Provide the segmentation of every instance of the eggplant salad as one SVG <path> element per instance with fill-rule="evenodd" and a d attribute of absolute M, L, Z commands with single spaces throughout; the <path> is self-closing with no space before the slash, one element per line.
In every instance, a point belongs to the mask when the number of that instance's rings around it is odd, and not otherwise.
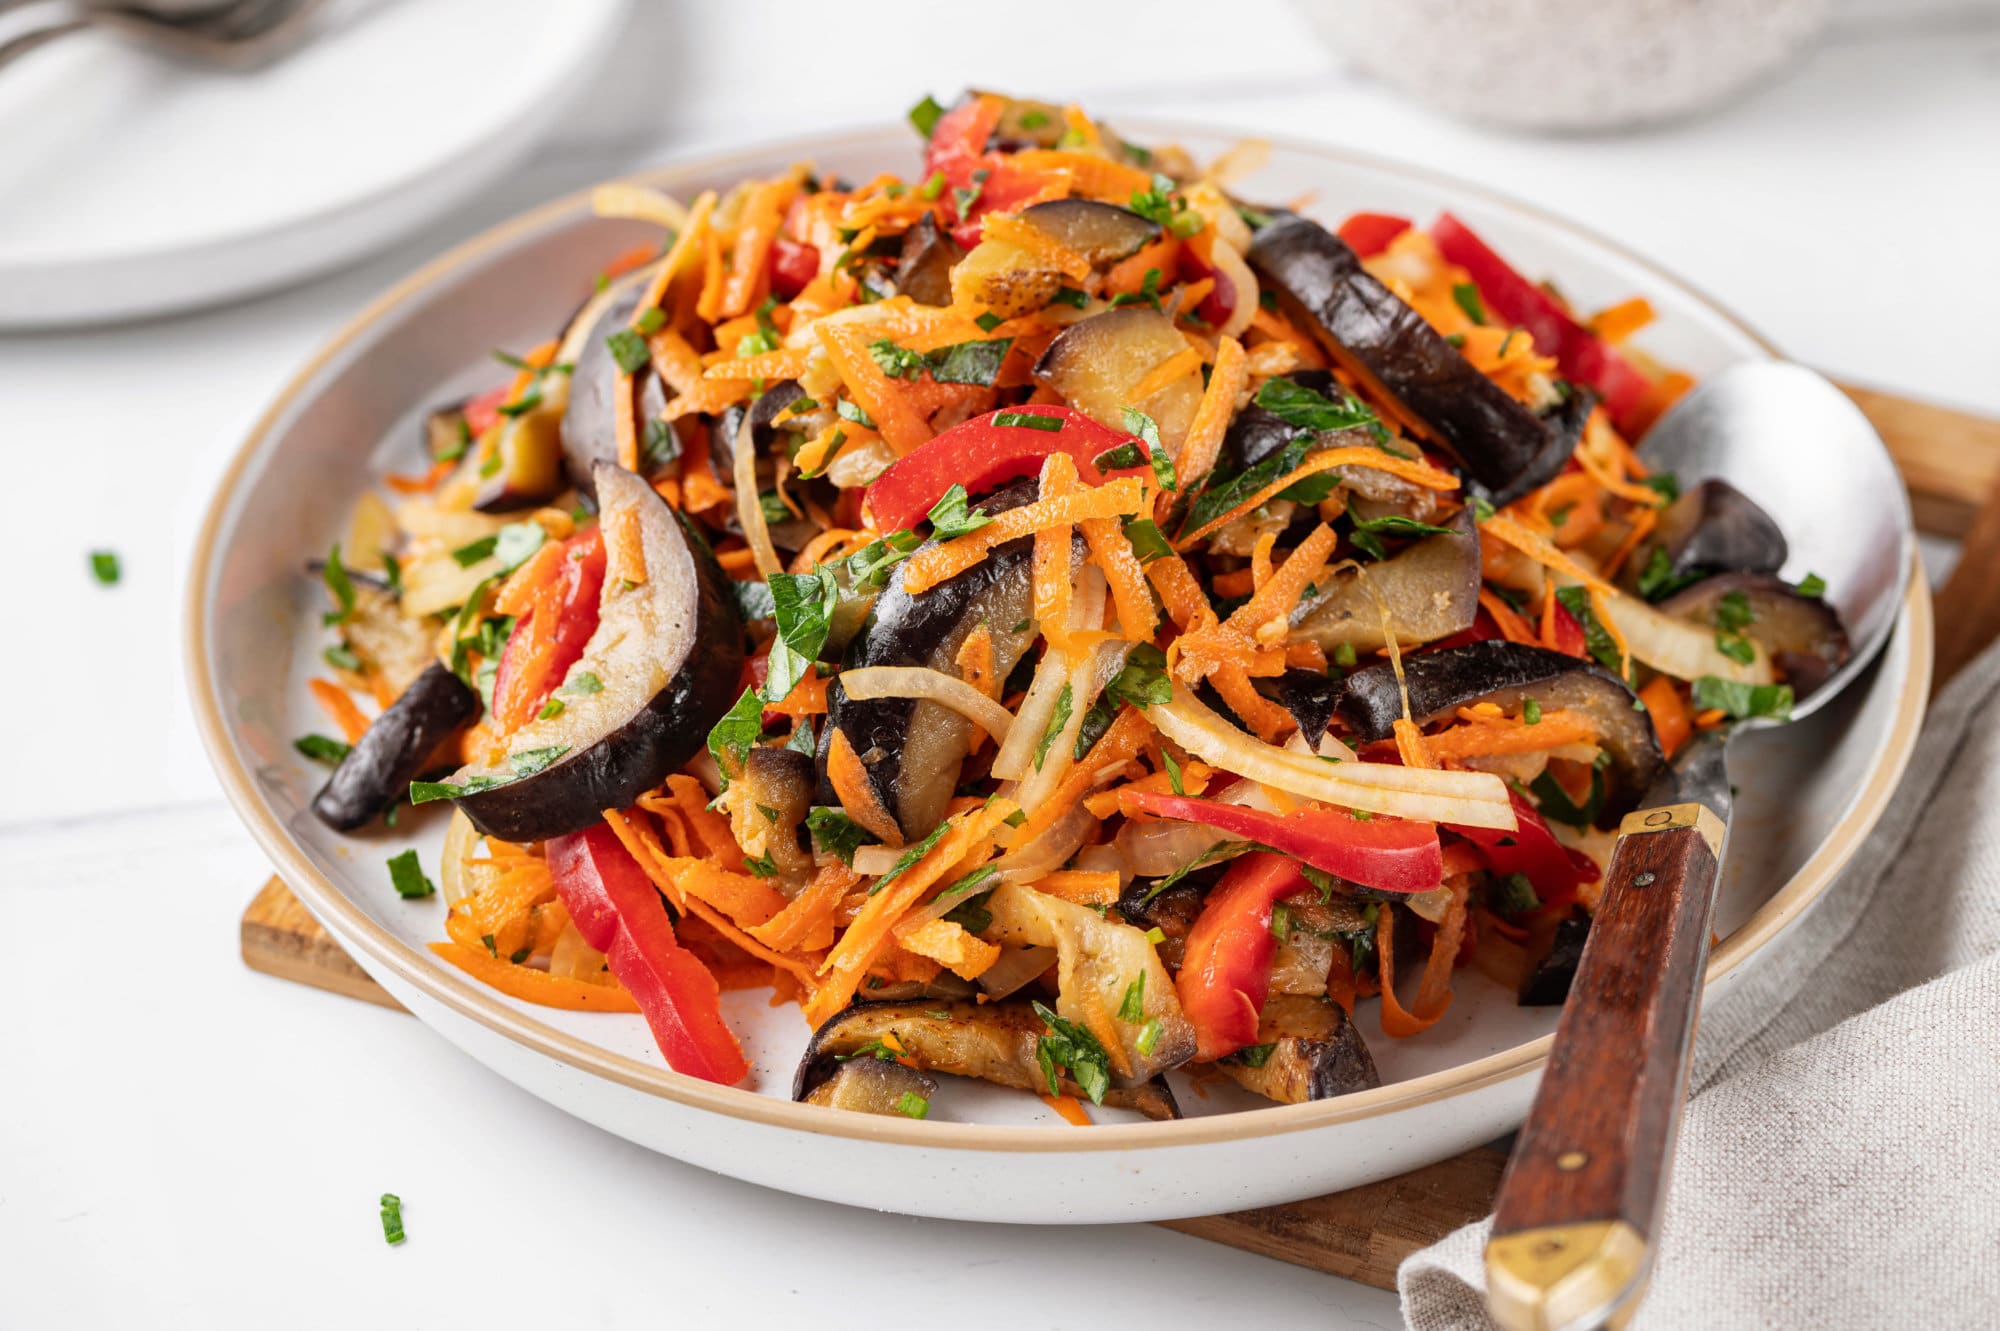
<path fill-rule="evenodd" d="M 1787 709 L 1844 661 L 1849 645 L 1817 579 L 1781 581 L 1786 539 L 1753 499 L 1722 483 L 1650 472 L 1633 446 L 1690 382 L 1629 345 L 1653 315 L 1642 298 L 1586 314 L 1511 266 L 1460 221 L 1356 213 L 1332 230 L 1291 206 L 1236 193 L 1257 145 L 1202 166 L 1178 148 L 1137 146 L 1075 107 L 977 92 L 911 112 L 924 144 L 910 176 L 849 181 L 802 166 L 683 203 L 634 184 L 599 189 L 598 213 L 661 224 L 663 241 L 614 257 L 548 343 L 501 353 L 496 385 L 427 419 L 426 468 L 364 498 L 318 574 L 331 597 L 329 675 L 311 688 L 341 736 L 305 735 L 299 752 L 334 769 L 311 807 L 343 832 L 438 801 L 452 806 L 436 888 L 412 849 L 388 864 L 400 894 L 445 897 L 443 960 L 522 1002 L 643 1015 L 673 1070 L 727 1085 L 751 1075 L 719 995 L 754 988 L 799 1006 L 813 1033 L 792 1093 L 815 1105 L 925 1118 L 945 1073 L 1021 1089 L 1082 1124 L 1091 1103 L 1178 1117 L 1169 1070 L 1294 1104 L 1377 1085 L 1368 1038 L 1414 1039 L 1443 1018 L 1468 967 L 1534 1004 L 1562 1003 L 1587 932 L 1613 830 L 1693 732 Z"/>

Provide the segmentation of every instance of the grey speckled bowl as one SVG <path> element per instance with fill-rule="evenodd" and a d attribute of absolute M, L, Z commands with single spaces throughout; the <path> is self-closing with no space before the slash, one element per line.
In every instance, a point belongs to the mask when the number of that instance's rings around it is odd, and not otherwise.
<path fill-rule="evenodd" d="M 1780 73 L 1813 41 L 1828 20 L 1829 0 L 1301 0 L 1301 8 L 1336 55 L 1357 69 L 1458 117 L 1522 130 L 1584 132 L 1632 128 L 1702 111 Z"/>

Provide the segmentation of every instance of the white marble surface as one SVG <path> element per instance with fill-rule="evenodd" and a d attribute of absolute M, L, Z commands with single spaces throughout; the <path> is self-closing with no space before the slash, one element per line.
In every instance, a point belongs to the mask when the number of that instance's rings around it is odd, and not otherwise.
<path fill-rule="evenodd" d="M 10 597 L 0 668 L 11 760 L 0 766 L 0 902 L 17 938 L 0 990 L 0 1327 L 537 1324 L 756 1326 L 806 1319 L 837 1327 L 947 1318 L 962 1326 L 1101 1326 L 1149 1315 L 1270 1313 L 1277 1324 L 1393 1326 L 1392 1297 L 1148 1227 L 1032 1231 L 902 1220 L 794 1201 L 655 1158 L 554 1113 L 466 1060 L 405 1017 L 254 976 L 235 959 L 235 920 L 265 867 L 220 801 L 183 702 L 178 624 L 188 550 L 214 478 L 278 384 L 371 295 L 445 245 L 528 204 L 610 173 L 718 144 L 897 116 L 919 93 L 975 83 L 1072 95 L 1110 113 L 1142 111 L 1360 146 L 1473 178 L 1578 217 L 1715 292 L 1798 357 L 1845 375 L 2000 412 L 1991 333 L 2000 274 L 1991 220 L 2000 198 L 2000 15 L 1990 4 L 1856 5 L 1792 80 L 1707 119 L 1631 138 L 1530 140 L 1447 120 L 1343 75 L 1286 4 L 1065 3 L 1059 35 L 986 6 L 935 5 L 923 21 L 863 21 L 858 11 L 767 0 L 642 7 L 619 56 L 530 167 L 432 230 L 358 267 L 292 292 L 166 322 L 0 340 L 0 441 L 28 470 L 0 531 Z M 404 1196 L 410 1242 L 385 1248 L 373 1211 L 383 1190 Z M 122 585 L 97 588 L 84 554 L 105 546 L 124 558 Z"/>

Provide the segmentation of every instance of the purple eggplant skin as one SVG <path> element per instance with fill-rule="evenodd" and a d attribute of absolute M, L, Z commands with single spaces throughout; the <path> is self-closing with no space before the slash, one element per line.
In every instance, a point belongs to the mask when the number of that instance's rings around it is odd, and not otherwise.
<path fill-rule="evenodd" d="M 1550 949 L 1524 982 L 1518 1000 L 1520 1006 L 1560 1006 L 1566 1000 L 1588 938 L 1591 917 L 1579 911 L 1557 924 Z"/>
<path fill-rule="evenodd" d="M 1714 623 L 1717 608 L 1725 596 L 1740 593 L 1753 618 L 1740 631 L 1766 648 L 1797 697 L 1803 697 L 1822 685 L 1851 656 L 1851 643 L 1835 610 L 1821 598 L 1802 595 L 1792 585 L 1768 573 L 1734 572 L 1708 577 L 1660 602 L 1659 607 L 1666 614 L 1706 625 Z"/>
<path fill-rule="evenodd" d="M 1304 217 L 1284 213 L 1256 232 L 1247 260 L 1295 322 L 1311 331 L 1334 359 L 1387 393 L 1461 464 L 1472 482 L 1497 505 L 1515 500 L 1558 472 L 1575 443 L 1559 425 L 1538 417 L 1475 368 L 1420 315 L 1366 271 L 1358 255 L 1334 234 Z"/>
<path fill-rule="evenodd" d="M 1017 1089 L 1046 1092 L 1047 1084 L 1036 1057 L 1037 1044 L 1048 1029 L 1027 1002 L 921 1001 L 909 1002 L 856 1002 L 831 1018 L 813 1033 L 795 1076 L 793 1098 L 804 1102 L 839 1071 L 843 1055 L 854 1055 L 892 1034 L 918 1069 L 970 1077 Z M 1165 1079 L 1156 1077 L 1133 1087 L 1108 1089 L 1102 1103 L 1110 1107 L 1134 1109 L 1151 1119 L 1176 1119 L 1182 1115 Z M 1065 1077 L 1058 1082 L 1063 1092 L 1081 1097 L 1081 1088 Z"/>
<path fill-rule="evenodd" d="M 897 1062 L 867 1055 L 838 1063 L 831 1074 L 801 1098 L 803 1102 L 831 1108 L 889 1116 L 905 1115 L 906 1097 L 916 1096 L 924 1102 L 924 1111 L 937 1092 L 937 1082 L 926 1074 Z"/>
<path fill-rule="evenodd" d="M 1235 415 L 1224 436 L 1223 457 L 1229 460 L 1235 470 L 1243 470 L 1279 452 L 1303 431 L 1254 402 Z M 1329 370 L 1306 369 L 1279 376 L 1336 402 L 1345 396 L 1345 390 Z"/>
<path fill-rule="evenodd" d="M 933 214 L 927 213 L 905 233 L 896 271 L 896 284 L 899 292 L 921 305 L 940 307 L 952 305 L 950 270 L 966 253 L 937 223 Z"/>
<path fill-rule="evenodd" d="M 1612 824 L 1638 802 L 1666 766 L 1652 723 L 1624 682 L 1594 663 L 1547 649 L 1493 639 L 1462 646 L 1405 655 L 1403 663 L 1411 717 L 1421 726 L 1449 715 L 1456 708 L 1487 700 L 1507 708 L 1531 698 L 1545 709 L 1570 708 L 1588 713 L 1597 724 L 1602 747 L 1610 758 L 1599 825 Z M 1345 681 L 1337 708 L 1352 737 L 1365 742 L 1389 738 L 1395 720 L 1403 715 L 1403 697 L 1391 664 L 1385 663 L 1352 672 Z"/>
<path fill-rule="evenodd" d="M 616 422 L 620 372 L 606 340 L 612 334 L 629 326 L 647 282 L 627 279 L 630 288 L 608 303 L 585 339 L 570 376 L 569 396 L 560 425 L 565 476 L 587 498 L 595 502 L 594 468 L 601 463 L 616 463 L 618 456 Z M 649 364 L 624 384 L 634 396 L 634 416 L 642 431 L 666 409 L 665 389 Z M 640 440 L 643 455 L 645 439 Z"/>
<path fill-rule="evenodd" d="M 1665 551 L 1668 572 L 1676 582 L 1727 571 L 1775 574 L 1788 558 L 1788 542 L 1776 522 L 1750 498 L 1724 480 L 1711 478 L 1684 492 L 1662 512 L 1654 532 L 1625 564 L 1629 586 L 1636 587 L 1636 578 L 1655 563 L 1654 549 Z"/>
<path fill-rule="evenodd" d="M 482 705 L 478 694 L 441 663 L 433 663 L 371 724 L 311 802 L 312 811 L 321 821 L 339 832 L 351 832 L 365 825 L 403 797 L 441 743 L 478 715 Z"/>
<path fill-rule="evenodd" d="M 630 632 L 608 634 L 602 625 L 575 668 L 598 674 L 602 687 L 598 693 L 571 697 L 561 715 L 528 723 L 509 742 L 513 754 L 560 746 L 563 754 L 533 774 L 513 778 L 508 767 L 468 766 L 452 779 L 498 776 L 503 782 L 453 799 L 481 833 L 521 844 L 579 831 L 598 822 L 604 809 L 626 807 L 701 750 L 711 729 L 739 696 L 744 654 L 742 629 L 730 583 L 703 539 L 638 476 L 601 463 L 595 472 L 597 491 L 611 509 L 630 506 L 638 511 L 649 576 L 641 588 L 618 590 L 606 580 L 605 615 L 620 614 L 615 596 L 648 596 Z M 650 688 L 621 715 L 615 711 Z"/>
<path fill-rule="evenodd" d="M 956 654 L 967 636 L 983 622 L 992 634 L 996 673 L 1004 679 L 1034 640 L 1031 537 L 1004 543 L 976 566 L 914 597 L 903 589 L 904 563 L 893 572 L 847 652 L 844 666 L 920 666 L 956 673 Z M 848 698 L 837 679 L 828 690 L 828 715 L 818 745 L 819 804 L 839 806 L 826 770 L 833 732 L 842 731 L 867 770 L 874 789 L 909 841 L 919 840 L 941 821 L 973 737 L 972 723 L 950 709 L 926 700 L 888 698 L 863 701 Z M 1033 500 L 1037 483 L 1027 479 L 977 500 L 978 507 L 993 515 Z"/>
<path fill-rule="evenodd" d="M 1358 1027 L 1339 1006 L 1318 997 L 1272 994 L 1261 1013 L 1257 1043 L 1272 1045 L 1259 1066 L 1251 1067 L 1238 1053 L 1218 1061 L 1217 1069 L 1248 1090 L 1279 1103 L 1294 1104 L 1331 1098 L 1380 1086 L 1380 1076 Z"/>
<path fill-rule="evenodd" d="M 710 445 L 711 466 L 724 483 L 730 483 L 734 462 L 736 443 L 746 419 L 751 430 L 755 450 L 760 456 L 771 450 L 775 421 L 793 402 L 804 396 L 804 391 L 796 381 L 782 381 L 770 386 L 747 405 L 739 404 L 727 408 L 715 418 L 711 426 Z"/>
<path fill-rule="evenodd" d="M 1271 697 L 1295 719 L 1308 743 L 1315 744 L 1324 736 L 1335 713 L 1341 689 L 1339 684 L 1317 670 L 1290 667 L 1277 677 L 1271 692 Z"/>

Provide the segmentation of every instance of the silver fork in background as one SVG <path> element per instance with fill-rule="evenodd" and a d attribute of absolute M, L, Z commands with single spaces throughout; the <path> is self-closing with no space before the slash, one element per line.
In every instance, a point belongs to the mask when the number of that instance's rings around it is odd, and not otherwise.
<path fill-rule="evenodd" d="M 323 0 L 137 0 L 116 4 L 108 0 L 78 0 L 57 8 L 48 21 L 0 43 L 0 68 L 62 37 L 95 28 L 115 33 L 150 51 L 209 67 L 236 70 L 256 69 L 293 52 L 310 33 L 312 16 Z M 38 0 L 0 0 L 0 12 L 29 6 Z"/>

